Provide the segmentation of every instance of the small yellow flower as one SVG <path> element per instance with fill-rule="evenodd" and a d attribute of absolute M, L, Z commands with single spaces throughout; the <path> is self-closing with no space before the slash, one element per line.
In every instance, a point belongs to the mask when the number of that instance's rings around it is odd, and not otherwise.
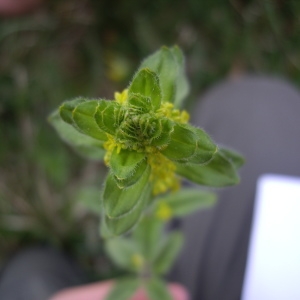
<path fill-rule="evenodd" d="M 104 163 L 105 161 L 106 166 L 109 166 L 109 162 L 113 151 L 115 147 L 118 147 L 117 152 L 119 153 L 121 149 L 121 145 L 117 143 L 112 135 L 107 134 L 108 139 L 103 145 L 103 146 L 106 151 L 104 158 Z"/>
<path fill-rule="evenodd" d="M 161 220 L 166 221 L 170 220 L 172 216 L 172 210 L 170 206 L 167 203 L 163 202 L 159 202 L 156 212 L 156 217 Z"/>
<path fill-rule="evenodd" d="M 114 97 L 116 101 L 117 102 L 121 104 L 125 104 L 128 98 L 128 90 L 126 89 L 124 90 L 122 91 L 124 92 L 120 92 L 122 93 L 116 92 L 114 93 Z"/>
<path fill-rule="evenodd" d="M 184 124 L 188 123 L 190 117 L 187 111 L 183 110 L 183 111 L 178 110 L 180 109 L 175 109 L 173 104 L 169 102 L 164 102 L 160 105 L 162 106 L 157 110 L 156 114 L 159 116 L 166 117 L 174 121 Z"/>
<path fill-rule="evenodd" d="M 133 254 L 131 258 L 131 261 L 133 265 L 136 270 L 141 270 L 143 268 L 144 264 L 144 260 L 143 256 L 137 253 L 135 254 Z"/>
<path fill-rule="evenodd" d="M 165 157 L 159 152 L 157 151 L 153 153 L 149 153 L 148 158 L 148 162 L 151 167 L 151 172 L 150 179 L 153 183 L 153 195 L 157 195 L 165 192 L 169 190 L 175 191 L 180 188 L 180 179 L 176 176 L 175 172 L 176 168 L 175 164 Z"/>

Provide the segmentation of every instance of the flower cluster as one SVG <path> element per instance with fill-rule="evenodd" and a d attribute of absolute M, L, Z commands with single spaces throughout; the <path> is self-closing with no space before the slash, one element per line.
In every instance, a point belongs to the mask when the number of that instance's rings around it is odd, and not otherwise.
<path fill-rule="evenodd" d="M 177 47 L 169 48 L 164 47 L 145 60 L 133 78 L 127 89 L 120 93 L 115 93 L 115 100 L 79 98 L 63 103 L 58 111 L 61 119 L 80 135 L 78 146 L 82 146 L 82 141 L 87 142 L 97 151 L 104 153 L 103 158 L 110 171 L 106 180 L 102 196 L 103 208 L 103 223 L 101 229 L 104 235 L 118 235 L 130 229 L 136 224 L 145 208 L 153 197 L 171 191 L 177 191 L 180 186 L 180 178 L 184 177 L 194 182 L 206 185 L 226 185 L 236 183 L 237 178 L 235 164 L 238 159 L 231 152 L 220 149 L 202 129 L 194 127 L 188 123 L 189 117 L 187 112 L 178 108 L 187 92 L 188 88 L 183 69 L 183 57 L 181 52 Z M 171 212 L 161 208 L 158 215 L 166 219 L 170 217 Z M 231 172 L 230 176 L 225 175 Z"/>
<path fill-rule="evenodd" d="M 169 190 L 175 191 L 179 189 L 180 185 L 180 179 L 175 173 L 176 167 L 174 163 L 159 152 L 167 145 L 150 145 L 152 144 L 148 141 L 154 138 L 151 135 L 156 136 L 156 129 L 147 130 L 140 124 L 142 117 L 137 117 L 140 113 L 128 100 L 128 90 L 126 89 L 121 93 L 115 92 L 115 101 L 120 104 L 125 111 L 133 111 L 137 113 L 133 116 L 128 114 L 127 118 L 122 121 L 130 124 L 119 128 L 123 128 L 129 127 L 137 137 L 133 139 L 132 144 L 129 143 L 130 139 L 126 140 L 119 137 L 107 134 L 108 138 L 107 142 L 105 142 L 104 147 L 107 151 L 105 155 L 104 160 L 107 166 L 110 166 L 110 161 L 112 153 L 116 148 L 118 155 L 122 149 L 129 149 L 147 153 L 146 154 L 146 159 L 151 168 L 150 180 L 153 185 L 153 194 L 156 195 L 163 193 Z M 165 102 L 155 111 L 147 113 L 146 125 L 153 126 L 154 122 L 150 123 L 150 119 L 158 120 L 163 118 L 166 119 L 183 124 L 187 123 L 189 119 L 189 114 L 184 110 L 175 109 L 173 104 L 169 102 Z M 149 137 L 146 132 L 151 132 Z M 143 72 L 149 72 L 146 68 Z"/>

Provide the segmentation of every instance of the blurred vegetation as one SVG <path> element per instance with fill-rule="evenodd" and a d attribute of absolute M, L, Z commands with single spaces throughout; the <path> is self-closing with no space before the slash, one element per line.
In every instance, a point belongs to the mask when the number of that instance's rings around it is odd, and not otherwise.
<path fill-rule="evenodd" d="M 20 248 L 37 242 L 50 244 L 71 252 L 92 273 L 97 273 L 100 278 L 107 277 L 115 271 L 106 259 L 98 235 L 98 220 L 82 202 L 96 203 L 106 169 L 99 163 L 85 161 L 64 144 L 47 122 L 48 114 L 64 100 L 78 96 L 113 98 L 113 91 L 125 88 L 140 60 L 163 45 L 179 44 L 187 57 L 186 66 L 192 89 L 187 103 L 191 106 L 204 89 L 226 76 L 247 72 L 274 74 L 286 77 L 296 84 L 300 85 L 300 2 L 296 0 L 233 0 L 227 1 L 221 0 L 201 1 L 197 0 L 175 1 L 86 0 L 60 1 L 48 0 L 34 12 L 21 17 L 3 18 L 0 22 L 0 241 L 0 267 L 10 254 Z"/>

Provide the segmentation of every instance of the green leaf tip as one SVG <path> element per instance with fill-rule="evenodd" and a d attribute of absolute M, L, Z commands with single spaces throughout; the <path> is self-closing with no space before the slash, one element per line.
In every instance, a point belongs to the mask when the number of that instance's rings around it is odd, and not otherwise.
<path fill-rule="evenodd" d="M 219 187 L 229 186 L 238 184 L 240 180 L 238 173 L 237 167 L 240 166 L 242 161 L 243 161 L 242 156 L 227 149 L 223 148 L 219 148 L 219 149 L 213 157 L 207 164 L 203 165 L 189 164 L 184 164 L 186 165 L 176 163 L 176 172 L 180 175 L 188 179 L 193 182 L 206 186 Z"/>
<path fill-rule="evenodd" d="M 170 48 L 163 46 L 160 50 L 156 51 L 156 52 L 145 59 L 141 64 L 140 69 L 147 68 L 153 71 L 158 75 L 162 91 L 162 101 L 174 103 L 175 107 L 180 107 L 183 103 L 184 98 L 187 96 L 189 89 L 188 82 L 185 74 L 184 65 L 184 58 L 181 50 L 176 45 Z"/>
<path fill-rule="evenodd" d="M 72 118 L 78 129 L 83 133 L 94 138 L 100 140 L 105 141 L 107 140 L 107 136 L 105 132 L 99 128 L 99 127 L 96 122 L 94 117 L 96 112 L 99 105 L 99 100 L 90 100 L 79 104 L 73 109 L 72 114 Z"/>
<path fill-rule="evenodd" d="M 79 131 L 73 126 L 63 121 L 58 110 L 50 114 L 49 121 L 50 123 L 55 129 L 63 141 L 72 146 L 75 151 L 82 156 L 88 159 L 95 160 L 103 160 L 105 152 L 103 146 L 103 141 L 97 140 L 84 134 Z"/>
<path fill-rule="evenodd" d="M 135 75 L 128 89 L 129 91 L 129 95 L 132 94 L 137 94 L 150 99 L 151 101 L 151 109 L 154 111 L 158 109 L 160 107 L 162 95 L 162 92 L 160 87 L 159 78 L 157 74 L 149 69 L 150 68 L 141 68 Z"/>

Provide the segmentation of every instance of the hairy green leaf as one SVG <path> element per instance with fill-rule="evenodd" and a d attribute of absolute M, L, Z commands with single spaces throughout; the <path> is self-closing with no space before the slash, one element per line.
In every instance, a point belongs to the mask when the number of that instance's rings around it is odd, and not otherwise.
<path fill-rule="evenodd" d="M 107 140 L 107 136 L 105 132 L 99 128 L 94 118 L 97 108 L 99 104 L 99 100 L 89 100 L 78 105 L 73 109 L 72 113 L 72 117 L 74 122 L 81 132 L 96 139 L 103 140 L 101 141 L 105 141 Z"/>
<path fill-rule="evenodd" d="M 58 111 L 55 111 L 49 118 L 50 122 L 56 130 L 61 138 L 63 140 L 71 146 L 73 147 L 76 152 L 85 157 L 89 159 L 96 160 L 102 160 L 104 156 L 105 152 L 103 148 L 103 142 L 90 137 L 85 135 L 81 133 L 71 125 L 63 121 Z"/>
<path fill-rule="evenodd" d="M 139 221 L 146 204 L 148 203 L 151 194 L 152 186 L 150 183 L 148 183 L 140 195 L 141 201 L 138 202 L 134 210 L 132 210 L 127 214 L 122 217 L 118 218 L 110 218 L 106 216 L 102 219 L 101 231 L 101 235 L 106 238 L 123 234 L 127 232 L 133 228 Z"/>
<path fill-rule="evenodd" d="M 104 131 L 109 134 L 114 135 L 118 127 L 123 119 L 122 109 L 120 105 L 116 102 L 112 101 L 99 100 L 99 101 L 96 112 L 94 116 L 96 122 L 100 129 Z"/>
<path fill-rule="evenodd" d="M 205 164 L 209 162 L 213 157 L 217 151 L 217 146 L 211 139 L 207 133 L 202 130 L 203 129 L 193 127 L 189 125 L 184 125 L 184 127 L 194 132 L 197 136 L 197 145 L 196 150 L 192 156 L 181 160 L 177 160 L 177 162 L 184 163 Z"/>
<path fill-rule="evenodd" d="M 113 218 L 117 218 L 121 217 L 126 214 L 135 209 L 137 205 L 142 199 L 142 193 L 147 185 L 150 173 L 150 167 L 148 167 L 140 179 L 136 184 L 131 187 L 124 189 L 119 188 L 116 181 L 111 173 L 107 176 L 103 197 L 105 212 L 108 217 Z"/>
<path fill-rule="evenodd" d="M 171 160 L 175 161 L 179 161 L 184 159 L 188 159 L 194 155 L 197 148 L 197 135 L 189 128 L 177 124 L 172 128 L 174 129 L 171 135 L 171 141 L 165 149 L 160 152 Z"/>
<path fill-rule="evenodd" d="M 81 97 L 79 97 L 72 100 L 64 102 L 60 107 L 59 110 L 61 118 L 67 123 L 72 124 L 74 124 L 72 115 L 74 108 L 78 105 L 87 101 L 87 100 Z"/>
<path fill-rule="evenodd" d="M 138 165 L 139 164 L 145 159 L 146 155 L 144 152 L 138 152 L 127 149 L 123 149 L 117 150 L 119 149 L 115 148 L 112 153 L 110 160 L 110 166 L 114 175 L 115 176 L 119 179 L 122 180 L 132 176 L 134 172 Z"/>
<path fill-rule="evenodd" d="M 176 93 L 174 101 L 174 105 L 177 107 L 181 107 L 183 100 L 187 95 L 189 91 L 189 86 L 187 78 L 185 74 L 185 65 L 184 56 L 182 52 L 179 47 L 176 46 L 171 48 L 171 51 L 176 62 L 177 62 L 178 68 L 178 75 L 176 79 Z"/>
<path fill-rule="evenodd" d="M 240 154 L 237 152 L 233 150 L 224 148 L 222 146 L 219 151 L 233 164 L 236 169 L 238 169 L 244 165 L 245 161 L 244 157 Z"/>
<path fill-rule="evenodd" d="M 130 187 L 136 183 L 142 176 L 146 169 L 148 165 L 147 160 L 143 160 L 137 165 L 132 174 L 125 179 L 119 180 L 115 175 L 114 178 L 116 181 L 119 188 L 121 189 Z"/>
<path fill-rule="evenodd" d="M 221 151 L 218 151 L 213 158 L 208 164 L 204 165 L 188 164 L 184 165 L 176 163 L 176 173 L 192 181 L 201 185 L 211 186 L 216 187 L 220 187 L 234 185 L 239 183 L 239 177 L 235 167 L 226 157 Z"/>
<path fill-rule="evenodd" d="M 147 68 L 143 68 L 145 69 L 140 69 L 135 75 L 129 87 L 129 95 L 132 94 L 139 94 L 146 97 L 151 99 L 150 105 L 151 103 L 152 110 L 156 110 L 160 107 L 162 95 L 159 83 L 159 79 L 158 77 L 154 72 Z"/>
<path fill-rule="evenodd" d="M 150 97 L 147 97 L 140 94 L 130 94 L 129 97 L 128 102 L 130 105 L 131 106 L 130 109 L 134 109 L 136 113 L 137 114 L 144 114 L 150 112 L 152 108 Z"/>
<path fill-rule="evenodd" d="M 155 133 L 152 137 L 150 144 L 151 146 L 162 147 L 167 146 L 170 142 L 171 138 L 171 134 L 173 130 L 174 124 L 172 121 L 166 118 L 161 118 L 157 120 L 157 125 L 159 129 Z"/>
<path fill-rule="evenodd" d="M 171 48 L 163 47 L 159 50 L 144 60 L 141 65 L 140 69 L 148 68 L 155 72 L 158 76 L 160 81 L 160 85 L 162 90 L 162 102 L 169 102 L 173 103 L 178 107 L 181 105 L 184 98 L 187 94 L 188 90 L 188 86 L 184 70 L 184 63 L 183 56 L 180 49 L 176 46 Z"/>

